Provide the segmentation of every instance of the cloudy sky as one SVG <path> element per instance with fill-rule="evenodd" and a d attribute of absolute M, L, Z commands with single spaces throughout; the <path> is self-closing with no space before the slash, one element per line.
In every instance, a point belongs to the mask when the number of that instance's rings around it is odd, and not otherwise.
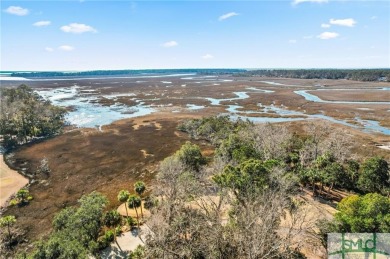
<path fill-rule="evenodd" d="M 55 1 L 13 1 L 1 0 L 1 70 L 81 70 L 106 69 L 185 68 L 361 68 L 390 67 L 390 1 L 307 0 L 251 1 L 104 1 L 99 0 Z"/>

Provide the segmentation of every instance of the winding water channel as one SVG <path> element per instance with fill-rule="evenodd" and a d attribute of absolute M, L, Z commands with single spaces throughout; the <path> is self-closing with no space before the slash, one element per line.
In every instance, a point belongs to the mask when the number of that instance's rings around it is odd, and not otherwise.
<path fill-rule="evenodd" d="M 384 101 L 373 101 L 375 102 L 369 101 L 332 101 L 324 100 L 313 94 L 307 92 L 309 91 L 313 92 L 318 91 L 344 91 L 347 89 L 319 89 L 315 90 L 297 90 L 293 92 L 305 98 L 306 100 L 315 102 L 324 103 L 346 104 L 389 104 L 390 106 L 390 102 Z M 384 87 L 386 88 L 370 89 L 350 89 L 348 90 L 358 91 L 373 90 L 390 91 L 390 87 Z"/>
<path fill-rule="evenodd" d="M 94 90 L 75 85 L 74 86 L 52 89 L 37 89 L 38 94 L 47 99 L 53 102 L 53 104 L 65 107 L 72 107 L 66 118 L 70 124 L 80 127 L 98 127 L 109 124 L 120 119 L 136 117 L 150 114 L 157 111 L 156 107 L 144 104 L 143 99 L 138 99 L 134 93 L 104 95 L 103 97 L 111 100 L 115 103 L 109 106 L 105 106 L 98 103 L 99 98 L 99 94 Z M 265 105 L 257 103 L 259 109 L 253 110 L 240 110 L 244 107 L 236 104 L 222 105 L 226 107 L 226 113 L 234 119 L 239 117 L 243 119 L 247 119 L 254 122 L 284 122 L 308 119 L 321 119 L 369 132 L 378 132 L 386 135 L 390 135 L 390 129 L 380 126 L 377 121 L 369 120 L 363 120 L 357 117 L 353 119 L 360 125 L 351 123 L 321 114 L 308 115 L 302 112 L 289 110 L 282 107 L 277 107 L 273 105 Z M 204 98 L 210 102 L 210 106 L 220 106 L 222 102 L 243 100 L 249 98 L 251 93 L 259 93 L 268 94 L 275 91 L 247 86 L 245 92 L 232 92 L 236 97 L 228 98 Z M 326 101 L 321 99 L 313 93 L 308 93 L 307 90 L 297 90 L 293 92 L 302 96 L 308 101 L 324 103 L 351 104 L 390 104 L 390 102 L 365 102 L 343 101 Z M 115 101 L 119 98 L 124 96 L 129 97 L 137 104 L 133 106 L 124 105 Z M 187 103 L 185 109 L 191 110 L 200 110 L 206 108 L 206 106 Z M 378 90 L 389 91 L 390 88 L 385 87 Z M 346 89 L 325 89 L 337 91 Z M 309 90 L 313 92 L 323 90 L 320 89 L 316 90 Z M 273 116 L 268 115 L 273 113 Z"/>

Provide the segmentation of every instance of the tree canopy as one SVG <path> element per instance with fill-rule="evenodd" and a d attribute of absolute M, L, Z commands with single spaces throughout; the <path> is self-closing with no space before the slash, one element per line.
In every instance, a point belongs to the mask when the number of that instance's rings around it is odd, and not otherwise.
<path fill-rule="evenodd" d="M 390 69 L 266 69 L 262 70 L 254 70 L 243 72 L 238 75 L 245 76 L 254 76 L 275 77 L 290 78 L 313 79 L 347 79 L 359 81 L 374 81 L 385 80 L 390 81 Z"/>
<path fill-rule="evenodd" d="M 358 181 L 358 185 L 360 189 L 366 192 L 383 192 L 386 188 L 390 187 L 390 176 L 389 167 L 387 161 L 382 158 L 378 157 L 373 157 L 366 160 L 362 165 L 361 170 Z"/>
<path fill-rule="evenodd" d="M 25 143 L 37 137 L 45 137 L 54 135 L 60 132 L 64 124 L 64 120 L 66 113 L 65 109 L 52 105 L 50 102 L 43 99 L 31 88 L 26 85 L 21 85 L 16 88 L 0 88 L 0 135 L 3 135 L 5 147 L 9 148 L 21 143 Z"/>
<path fill-rule="evenodd" d="M 104 216 L 103 210 L 107 203 L 107 199 L 101 194 L 93 191 L 92 193 L 81 197 L 79 201 L 80 206 L 76 208 L 75 207 L 71 207 L 64 209 L 56 215 L 53 221 L 53 226 L 54 230 L 48 238 L 39 242 L 36 246 L 35 250 L 27 258 L 87 258 L 88 255 L 96 253 L 99 247 L 98 238 L 103 222 Z M 106 221 L 110 223 L 113 220 L 106 217 Z"/>
<path fill-rule="evenodd" d="M 347 232 L 354 232 L 358 233 L 365 232 L 380 232 L 386 233 L 390 232 L 390 199 L 379 194 L 374 193 L 370 193 L 363 196 L 353 195 L 345 198 L 338 204 L 337 209 L 340 211 L 335 214 L 335 222 L 339 227 L 338 231 Z"/>

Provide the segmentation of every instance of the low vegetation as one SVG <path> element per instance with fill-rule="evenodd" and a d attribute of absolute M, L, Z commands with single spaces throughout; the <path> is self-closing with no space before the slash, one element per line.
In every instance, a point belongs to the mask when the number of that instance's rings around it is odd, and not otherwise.
<path fill-rule="evenodd" d="M 13 237 L 12 239 L 11 226 L 14 225 L 16 223 L 16 219 L 15 216 L 11 215 L 7 216 L 5 216 L 1 218 L 0 219 L 0 227 L 2 228 L 6 228 L 7 234 L 5 238 L 7 243 L 6 242 L 6 246 L 9 246 L 12 241 Z"/>
<path fill-rule="evenodd" d="M 32 196 L 26 188 L 22 188 L 15 194 L 15 198 L 10 201 L 10 205 L 12 206 L 16 205 L 21 206 L 27 205 L 33 198 Z"/>
<path fill-rule="evenodd" d="M 318 223 L 318 236 L 326 246 L 326 234 L 330 232 L 390 232 L 390 203 L 389 199 L 390 179 L 388 162 L 381 157 L 372 157 L 362 161 L 353 160 L 348 147 L 348 133 L 330 128 L 328 124 L 308 123 L 305 134 L 299 136 L 291 133 L 283 126 L 272 124 L 255 125 L 245 121 L 231 121 L 227 116 L 189 120 L 177 127 L 195 138 L 209 141 L 215 148 L 214 156 L 205 158 L 197 145 L 187 142 L 175 153 L 161 162 L 151 196 L 145 197 L 146 187 L 142 181 L 134 183 L 134 193 L 122 189 L 118 195 L 118 200 L 125 204 L 127 220 L 133 228 L 136 224 L 128 214 L 128 207 L 134 209 L 137 215 L 137 227 L 145 237 L 144 244 L 129 254 L 129 258 L 302 258 L 300 251 L 303 240 L 298 235 L 314 230 L 306 223 L 306 212 L 298 198 L 302 190 L 325 199 L 340 200 L 334 219 Z M 79 208 L 65 208 L 53 220 L 53 231 L 47 239 L 36 244 L 34 250 L 26 258 L 85 258 L 98 254 L 99 250 L 107 246 L 121 230 L 120 226 L 126 224 L 115 210 L 104 212 L 107 201 L 101 194 L 94 193 L 81 197 Z M 337 196 L 336 189 L 352 193 L 346 197 Z M 142 207 L 149 209 L 150 215 L 146 220 Z M 147 231 L 142 232 L 141 224 L 145 224 Z"/>

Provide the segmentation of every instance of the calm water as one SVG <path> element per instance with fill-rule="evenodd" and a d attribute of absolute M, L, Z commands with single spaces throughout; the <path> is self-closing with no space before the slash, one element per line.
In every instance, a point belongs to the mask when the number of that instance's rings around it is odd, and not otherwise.
<path fill-rule="evenodd" d="M 357 101 L 331 101 L 323 100 L 317 96 L 313 94 L 306 92 L 309 91 L 313 91 L 311 92 L 320 91 L 324 91 L 322 90 L 297 90 L 293 92 L 295 93 L 302 96 L 306 99 L 306 100 L 315 102 L 326 103 L 346 104 L 390 104 L 390 102 L 385 102 L 377 101 L 373 102 Z M 390 89 L 390 88 L 385 87 L 387 88 L 373 89 L 369 89 L 372 90 L 376 90 L 389 91 Z M 344 90 L 345 92 L 345 89 L 325 89 L 328 91 L 337 91 Z M 365 90 L 359 89 L 351 89 L 349 90 L 356 91 L 363 91 Z"/>
<path fill-rule="evenodd" d="M 71 124 L 80 127 L 98 127 L 109 124 L 117 120 L 147 115 L 157 111 L 155 108 L 145 104 L 142 99 L 137 99 L 136 94 L 131 92 L 122 94 L 117 94 L 103 95 L 103 97 L 111 100 L 116 104 L 109 106 L 103 106 L 97 103 L 98 97 L 97 93 L 93 90 L 86 87 L 74 86 L 52 89 L 38 89 L 37 92 L 46 99 L 51 100 L 53 104 L 65 107 L 71 107 L 72 109 L 67 116 L 67 121 Z M 241 106 L 236 104 L 230 105 L 226 105 L 226 112 L 234 119 L 239 117 L 243 119 L 247 119 L 254 122 L 281 122 L 294 121 L 306 119 L 321 119 L 369 132 L 378 132 L 383 134 L 390 135 L 390 129 L 380 126 L 378 121 L 355 119 L 361 126 L 356 125 L 321 114 L 309 115 L 302 112 L 288 110 L 282 107 L 277 107 L 272 105 L 268 106 L 258 103 L 259 109 L 251 111 L 240 111 Z M 250 93 L 254 92 L 268 94 L 274 91 L 247 86 L 246 88 L 247 92 L 232 92 L 236 97 L 228 98 L 204 98 L 210 102 L 210 106 L 221 105 L 221 102 L 242 100 L 250 97 Z M 310 101 L 317 102 L 337 103 L 386 104 L 390 102 L 363 102 L 325 101 L 312 94 L 307 93 L 306 90 L 294 91 Z M 125 95 L 137 103 L 133 106 L 127 106 L 116 102 L 117 98 Z M 185 109 L 192 110 L 200 110 L 206 108 L 205 106 L 188 103 Z M 264 115 L 269 113 L 281 116 L 277 118 L 269 117 L 256 117 L 256 113 Z M 172 83 L 169 81 L 162 81 L 162 85 Z M 384 91 L 389 91 L 390 88 L 383 88 Z M 188 80 L 188 77 L 183 77 L 182 80 Z M 180 110 L 176 110 L 173 112 L 180 112 Z M 296 116 L 290 119 L 289 116 Z"/>
<path fill-rule="evenodd" d="M 144 103 L 140 100 L 135 100 L 137 105 L 130 107 L 116 103 L 115 105 L 107 106 L 103 106 L 94 102 L 98 100 L 97 96 L 93 96 L 93 92 L 81 92 L 82 88 L 78 86 L 74 86 L 67 88 L 60 88 L 47 90 L 43 89 L 36 91 L 44 98 L 51 101 L 53 104 L 64 107 L 71 107 L 72 109 L 67 115 L 66 120 L 71 124 L 80 127 L 97 127 L 109 124 L 117 120 L 151 114 L 155 109 L 144 105 Z M 129 96 L 129 94 L 117 94 L 103 96 L 113 100 L 121 96 Z"/>

